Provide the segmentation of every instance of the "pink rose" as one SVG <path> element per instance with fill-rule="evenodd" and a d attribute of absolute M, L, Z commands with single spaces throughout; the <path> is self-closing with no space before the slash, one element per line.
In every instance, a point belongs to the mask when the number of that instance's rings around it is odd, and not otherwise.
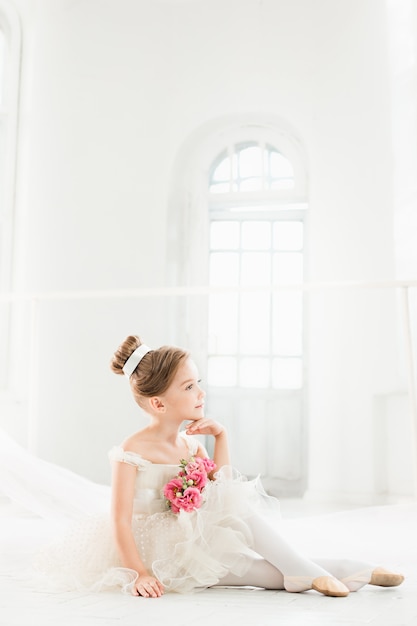
<path fill-rule="evenodd" d="M 185 474 L 190 474 L 196 471 L 200 471 L 201 469 L 201 465 L 200 460 L 198 457 L 194 460 L 189 462 L 184 468 Z"/>
<path fill-rule="evenodd" d="M 207 473 L 208 474 L 213 471 L 216 467 L 216 465 L 213 460 L 212 460 L 209 458 L 204 458 L 200 459 L 203 465 L 205 470 Z"/>
<path fill-rule="evenodd" d="M 182 493 L 182 489 L 183 485 L 182 480 L 177 478 L 175 478 L 170 481 L 164 486 L 164 495 L 166 499 L 172 502 L 176 499 L 178 491 Z"/>
<path fill-rule="evenodd" d="M 193 487 L 189 487 L 183 492 L 183 496 L 176 499 L 175 505 L 180 508 L 187 512 L 190 512 L 195 509 L 201 506 L 202 500 L 202 496 L 200 492 L 197 488 Z"/>
<path fill-rule="evenodd" d="M 205 471 L 196 470 L 186 475 L 186 480 L 188 481 L 192 480 L 193 481 L 191 486 L 193 486 L 197 488 L 201 491 L 205 486 L 207 482 L 207 475 Z"/>
<path fill-rule="evenodd" d="M 207 458 L 197 457 L 185 465 L 184 469 L 186 473 L 191 473 L 197 470 L 202 471 L 209 473 L 215 469 L 216 465 L 211 459 Z"/>
<path fill-rule="evenodd" d="M 200 492 L 197 488 L 193 487 L 187 487 L 181 496 L 177 496 L 171 503 L 171 511 L 174 513 L 179 513 L 180 510 L 184 510 L 186 512 L 190 512 L 197 508 L 201 507 L 202 500 L 202 496 Z"/>

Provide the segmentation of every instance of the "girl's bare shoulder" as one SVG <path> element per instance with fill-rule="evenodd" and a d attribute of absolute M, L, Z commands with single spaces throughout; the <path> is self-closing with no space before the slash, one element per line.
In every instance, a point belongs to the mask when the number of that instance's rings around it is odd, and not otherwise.
<path fill-rule="evenodd" d="M 149 446 L 152 442 L 147 432 L 143 430 L 135 433 L 129 436 L 122 442 L 121 446 L 124 450 L 140 454 L 143 452 L 143 448 Z"/>

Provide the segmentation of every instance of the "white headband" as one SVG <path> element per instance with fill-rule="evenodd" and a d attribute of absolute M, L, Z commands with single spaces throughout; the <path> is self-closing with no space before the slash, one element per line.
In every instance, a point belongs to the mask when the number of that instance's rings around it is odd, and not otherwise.
<path fill-rule="evenodd" d="M 133 373 L 142 359 L 148 352 L 153 349 L 142 343 L 130 356 L 125 363 L 123 367 L 123 371 L 125 375 L 129 378 Z"/>

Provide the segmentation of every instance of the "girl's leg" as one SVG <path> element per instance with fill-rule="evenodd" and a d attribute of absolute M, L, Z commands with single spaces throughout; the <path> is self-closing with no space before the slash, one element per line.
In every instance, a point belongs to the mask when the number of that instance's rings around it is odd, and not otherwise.
<path fill-rule="evenodd" d="M 346 595 L 350 592 L 347 587 L 335 578 L 324 568 L 317 563 L 305 557 L 291 546 L 280 534 L 277 529 L 273 527 L 263 518 L 257 515 L 252 515 L 247 521 L 253 535 L 253 550 L 274 566 L 278 571 L 282 572 L 284 579 L 284 586 L 287 591 L 300 592 L 313 588 L 327 595 Z"/>
<path fill-rule="evenodd" d="M 240 576 L 230 573 L 220 580 L 217 586 L 246 586 L 259 587 L 267 589 L 282 590 L 284 589 L 284 578 L 281 572 L 274 567 L 271 563 L 261 558 L 254 557 L 249 570 L 242 576 Z"/>
<path fill-rule="evenodd" d="M 375 569 L 367 563 L 359 561 L 351 560 L 321 559 L 314 562 L 346 585 L 350 591 L 356 591 L 366 584 L 378 584 L 384 586 L 395 586 L 401 583 L 404 578 L 400 575 L 390 573 L 380 569 Z M 264 559 L 254 557 L 250 567 L 244 575 L 240 576 L 230 573 L 220 580 L 217 586 L 250 586 L 276 590 L 281 590 L 285 589 L 284 582 L 284 577 L 282 573 L 270 563 Z M 371 582 L 374 577 L 375 582 Z"/>
<path fill-rule="evenodd" d="M 253 549 L 274 567 L 283 577 L 284 588 L 288 591 L 301 591 L 313 588 L 327 595 L 346 595 L 350 591 L 356 591 L 366 584 L 385 586 L 396 586 L 402 583 L 404 579 L 402 575 L 393 573 L 363 561 L 344 559 L 328 559 L 312 560 L 305 557 L 291 546 L 279 533 L 276 528 L 271 526 L 264 518 L 255 515 L 247 520 L 252 531 L 254 542 Z M 268 572 L 264 568 L 263 575 Z"/>

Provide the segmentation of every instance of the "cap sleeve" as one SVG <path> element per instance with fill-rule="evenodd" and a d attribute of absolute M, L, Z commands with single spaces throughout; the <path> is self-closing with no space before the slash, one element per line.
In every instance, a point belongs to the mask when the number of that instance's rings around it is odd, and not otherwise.
<path fill-rule="evenodd" d="M 109 452 L 108 454 L 110 461 L 122 462 L 136 467 L 138 470 L 142 470 L 152 463 L 147 460 L 142 458 L 139 454 L 129 451 L 125 451 L 121 446 L 114 446 Z"/>

